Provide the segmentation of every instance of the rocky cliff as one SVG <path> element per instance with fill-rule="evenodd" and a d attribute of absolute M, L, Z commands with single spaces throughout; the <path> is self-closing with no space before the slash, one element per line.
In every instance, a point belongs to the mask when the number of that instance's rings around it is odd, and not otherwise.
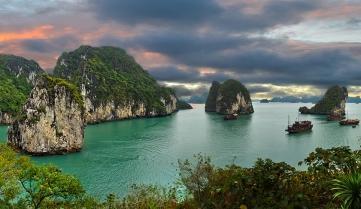
<path fill-rule="evenodd" d="M 208 112 L 216 112 L 216 104 L 218 92 L 221 85 L 219 82 L 215 81 L 213 81 L 210 89 L 209 92 L 205 105 L 205 111 Z"/>
<path fill-rule="evenodd" d="M 206 111 L 212 112 L 216 112 L 220 114 L 249 114 L 254 112 L 250 95 L 246 87 L 239 82 L 235 80 L 230 79 L 221 84 L 217 83 L 218 82 L 213 82 L 209 95 L 207 99 L 206 107 Z"/>
<path fill-rule="evenodd" d="M 82 97 L 76 86 L 73 85 L 62 79 L 55 78 L 45 75 L 37 79 L 36 84 L 22 109 L 20 116 L 9 129 L 8 134 L 8 143 L 14 147 L 27 153 L 36 155 L 57 154 L 79 151 L 83 146 L 84 130 L 84 105 Z"/>
<path fill-rule="evenodd" d="M 329 88 L 326 92 L 322 99 L 311 108 L 303 107 L 299 108 L 299 112 L 303 114 L 317 114 L 326 115 L 337 116 L 341 116 L 345 115 L 345 108 L 348 95 L 348 92 L 346 87 L 341 87 L 336 85 Z"/>
<path fill-rule="evenodd" d="M 76 84 L 85 98 L 86 116 L 86 122 L 91 123 L 113 120 L 141 117 L 151 117 L 168 115 L 176 111 L 176 107 L 177 99 L 172 89 L 159 86 L 155 80 L 130 56 L 123 49 L 112 47 L 100 47 L 82 46 L 74 51 L 63 53 L 59 58 L 54 71 L 54 75 L 68 80 Z"/>
<path fill-rule="evenodd" d="M 21 106 L 25 103 L 26 99 L 30 92 L 35 81 L 36 76 L 44 72 L 36 62 L 31 60 L 28 60 L 24 58 L 12 55 L 0 55 L 0 124 L 8 124 L 12 123 L 15 115 L 21 110 Z"/>

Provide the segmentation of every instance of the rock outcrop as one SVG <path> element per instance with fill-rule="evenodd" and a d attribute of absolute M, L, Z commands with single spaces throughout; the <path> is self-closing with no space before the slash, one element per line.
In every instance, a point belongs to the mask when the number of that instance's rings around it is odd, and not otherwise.
<path fill-rule="evenodd" d="M 34 84 L 36 76 L 44 72 L 36 62 L 32 60 L 28 60 L 24 58 L 12 55 L 0 55 L 0 124 L 11 124 L 16 114 L 20 111 L 22 106 L 25 102 Z"/>
<path fill-rule="evenodd" d="M 205 105 L 205 111 L 208 112 L 216 112 L 216 103 L 219 89 L 221 85 L 219 82 L 215 81 L 213 81 L 210 89 L 209 92 Z"/>
<path fill-rule="evenodd" d="M 75 83 L 81 91 L 85 98 L 86 116 L 87 123 L 94 123 L 106 121 L 142 117 L 152 117 L 169 115 L 177 110 L 177 99 L 173 90 L 168 88 L 162 87 L 130 56 L 122 49 L 113 47 L 100 47 L 82 46 L 74 51 L 65 53 L 60 56 L 54 71 L 55 75 Z"/>
<path fill-rule="evenodd" d="M 299 112 L 302 114 L 311 114 L 330 115 L 331 117 L 338 118 L 342 118 L 343 115 L 345 115 L 345 108 L 348 95 L 348 92 L 346 87 L 341 87 L 336 85 L 328 89 L 322 99 L 315 105 L 312 108 L 302 107 L 299 108 Z"/>
<path fill-rule="evenodd" d="M 213 82 L 209 95 L 207 99 L 206 107 L 206 111 L 211 112 L 216 112 L 220 114 L 249 114 L 254 112 L 250 95 L 248 91 L 245 86 L 238 81 L 230 79 L 221 84 L 217 82 Z M 215 108 L 214 106 L 215 103 Z"/>
<path fill-rule="evenodd" d="M 184 110 L 193 109 L 193 107 L 191 105 L 184 101 L 180 100 L 178 100 L 177 105 L 177 110 Z"/>
<path fill-rule="evenodd" d="M 7 125 L 9 125 L 14 122 L 14 117 L 9 113 L 4 112 L 0 112 L 0 124 Z"/>
<path fill-rule="evenodd" d="M 64 80 L 44 75 L 38 78 L 34 87 L 21 112 L 20 116 L 9 129 L 8 134 L 8 143 L 14 147 L 24 152 L 35 155 L 59 154 L 78 151 L 82 148 L 84 136 L 84 105 L 82 96 L 75 85 L 71 84 Z"/>

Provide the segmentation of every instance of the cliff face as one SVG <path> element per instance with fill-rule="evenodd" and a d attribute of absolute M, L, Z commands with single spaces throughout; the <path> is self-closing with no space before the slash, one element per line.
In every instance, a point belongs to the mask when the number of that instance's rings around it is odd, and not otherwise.
<path fill-rule="evenodd" d="M 49 76 L 43 76 L 36 81 L 36 84 L 32 91 L 21 112 L 21 117 L 15 121 L 8 131 L 8 143 L 14 147 L 28 153 L 36 155 L 57 154 L 79 151 L 83 147 L 84 129 L 84 104 L 81 96 L 76 87 L 62 79 L 56 79 Z"/>
<path fill-rule="evenodd" d="M 345 108 L 348 95 L 348 92 L 346 87 L 341 87 L 336 85 L 328 89 L 322 99 L 314 106 L 312 108 L 302 107 L 299 109 L 300 113 L 305 114 L 317 114 L 326 115 L 337 116 L 341 116 L 345 115 Z"/>
<path fill-rule="evenodd" d="M 176 109 L 177 100 L 175 96 L 171 95 L 169 100 L 161 99 L 161 101 L 164 106 L 164 111 L 160 112 L 155 109 L 149 110 L 144 103 L 141 102 L 129 101 L 126 103 L 116 105 L 115 101 L 106 102 L 103 104 L 98 105 L 100 106 L 95 106 L 89 98 L 86 98 L 86 113 L 85 118 L 87 123 L 97 123 L 103 121 L 107 121 L 127 119 L 145 117 L 149 117 L 164 116 L 173 113 Z"/>
<path fill-rule="evenodd" d="M 124 50 L 113 47 L 98 47 L 82 46 L 74 51 L 62 54 L 58 60 L 54 73 L 57 76 L 68 80 L 76 84 L 81 91 L 85 99 L 86 115 L 86 122 L 93 123 L 103 121 L 115 120 L 140 117 L 151 117 L 168 115 L 176 111 L 176 107 L 177 99 L 172 89 L 159 86 L 155 80 L 130 56 Z"/>
<path fill-rule="evenodd" d="M 211 87 L 210 94 L 207 99 L 206 111 L 216 112 L 220 114 L 249 114 L 254 112 L 251 99 L 248 91 L 245 86 L 244 86 L 239 82 L 235 80 L 230 79 L 221 84 L 217 87 L 217 83 Z M 214 91 L 218 88 L 217 94 Z M 212 87 L 216 87 L 213 90 Z M 215 109 L 213 108 L 215 103 Z M 216 98 L 214 99 L 215 94 Z"/>
<path fill-rule="evenodd" d="M 205 111 L 208 112 L 216 112 L 216 103 L 219 89 L 221 85 L 219 82 L 215 81 L 213 81 L 210 89 L 209 92 L 206 102 L 205 107 Z"/>
<path fill-rule="evenodd" d="M 21 110 L 21 106 L 25 103 L 26 99 L 30 92 L 35 81 L 36 76 L 44 72 L 36 62 L 20 57 L 12 55 L 0 55 L 0 124 L 8 124 L 12 123 L 15 115 Z"/>

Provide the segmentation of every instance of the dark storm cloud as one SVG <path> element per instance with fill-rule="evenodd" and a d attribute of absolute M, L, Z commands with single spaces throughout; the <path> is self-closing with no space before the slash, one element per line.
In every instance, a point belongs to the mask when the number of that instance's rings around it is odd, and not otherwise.
<path fill-rule="evenodd" d="M 207 20 L 210 17 L 222 11 L 217 3 L 213 0 L 151 0 L 153 1 L 145 0 L 106 0 L 102 1 L 94 0 L 89 0 L 91 7 L 97 12 L 99 19 L 109 20 L 113 20 L 130 25 L 135 24 L 177 24 L 184 25 L 193 24 Z"/>
<path fill-rule="evenodd" d="M 195 71 L 191 71 L 181 70 L 174 66 L 168 66 L 166 67 L 149 69 L 150 74 L 155 78 L 160 81 L 189 81 L 196 80 L 199 76 L 199 72 Z"/>
<path fill-rule="evenodd" d="M 291 24 L 297 23 L 304 19 L 305 13 L 316 9 L 321 7 L 323 5 L 318 1 L 296 1 L 283 0 L 279 1 L 268 1 L 261 7 L 260 11 L 254 13 L 250 13 L 244 12 L 244 4 L 238 4 L 238 6 L 230 8 L 224 10 L 222 14 L 212 20 L 212 25 L 218 28 L 226 29 L 232 31 L 247 31 L 262 30 L 270 28 L 275 26 Z"/>
<path fill-rule="evenodd" d="M 251 86 L 246 89 L 248 89 L 250 93 L 264 93 L 271 92 L 271 89 L 269 87 L 263 86 Z"/>
<path fill-rule="evenodd" d="M 263 30 L 278 25 L 282 25 L 296 23 L 302 20 L 305 13 L 316 9 L 321 6 L 320 1 L 292 1 L 288 0 L 270 1 L 265 1 L 264 4 L 259 2 L 254 2 L 255 6 L 261 3 L 259 11 L 252 13 L 246 12 L 248 5 L 242 1 L 231 7 L 224 7 L 214 0 L 155 0 L 151 1 L 147 0 L 120 0 L 107 0 L 101 1 L 93 0 L 89 0 L 91 9 L 96 12 L 98 18 L 104 20 L 113 20 L 120 23 L 130 25 L 139 24 L 156 26 L 179 27 L 186 27 L 190 29 L 194 29 L 194 27 L 207 26 L 215 28 L 234 31 L 235 30 L 247 31 L 256 30 Z"/>
<path fill-rule="evenodd" d="M 249 83 L 300 84 L 306 84 L 323 86 L 335 84 L 336 83 L 357 85 L 361 85 L 361 58 L 355 53 L 361 50 L 361 44 L 356 44 L 351 47 L 333 47 L 330 43 L 330 47 L 305 49 L 300 51 L 292 50 L 292 46 L 285 40 L 278 40 L 262 38 L 234 37 L 221 34 L 205 36 L 200 36 L 196 34 L 189 34 L 169 32 L 165 32 L 162 34 L 136 37 L 131 41 L 135 46 L 142 47 L 147 50 L 163 54 L 169 57 L 176 63 L 188 66 L 194 68 L 206 67 L 216 69 L 217 73 L 204 76 L 197 76 L 193 74 L 186 77 L 184 70 L 181 74 L 183 78 L 191 79 L 193 81 L 203 81 L 222 80 L 229 77 L 225 72 L 232 72 L 236 78 L 240 79 Z M 161 73 L 168 73 L 167 77 L 157 77 L 160 78 L 174 80 L 180 79 L 180 74 L 173 69 L 174 73 L 171 71 L 165 71 Z"/>
<path fill-rule="evenodd" d="M 187 70 L 180 69 L 176 66 L 167 66 L 165 67 L 148 69 L 151 75 L 156 79 L 160 81 L 179 82 L 207 82 L 215 80 L 219 81 L 223 81 L 231 78 L 231 76 L 227 75 L 222 72 L 218 72 L 205 74 L 196 69 L 185 69 Z"/>

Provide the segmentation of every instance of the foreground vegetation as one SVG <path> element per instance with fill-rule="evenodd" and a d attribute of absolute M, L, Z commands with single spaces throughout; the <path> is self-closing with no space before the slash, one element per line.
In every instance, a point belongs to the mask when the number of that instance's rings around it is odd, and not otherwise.
<path fill-rule="evenodd" d="M 306 166 L 308 170 L 300 171 L 283 162 L 277 163 L 268 159 L 264 160 L 258 159 L 252 168 L 243 168 L 234 164 L 221 168 L 215 167 L 209 158 L 198 154 L 194 160 L 179 161 L 180 182 L 173 188 L 161 188 L 153 186 L 133 186 L 130 193 L 126 197 L 121 199 L 112 194 L 107 195 L 106 200 L 100 200 L 87 194 L 78 180 L 73 176 L 63 173 L 57 168 L 51 165 L 45 166 L 34 165 L 28 157 L 20 156 L 5 144 L 0 144 L 0 208 L 35 208 L 93 208 L 116 209 L 175 209 L 179 208 L 194 209 L 234 209 L 238 208 L 273 209 L 306 209 L 325 208 L 329 209 L 344 208 L 361 208 L 361 150 L 352 151 L 347 147 L 341 147 L 329 149 L 318 148 L 300 163 Z"/>

